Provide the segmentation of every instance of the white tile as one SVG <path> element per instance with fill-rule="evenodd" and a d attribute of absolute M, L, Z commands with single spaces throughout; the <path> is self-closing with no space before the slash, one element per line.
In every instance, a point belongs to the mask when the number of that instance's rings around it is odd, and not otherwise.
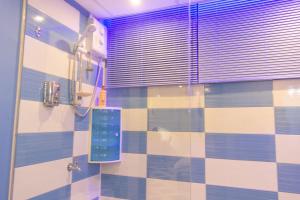
<path fill-rule="evenodd" d="M 19 121 L 19 126 L 18 131 L 19 133 L 46 132 L 53 132 L 70 131 L 74 131 L 74 113 L 73 108 L 69 105 L 60 105 L 56 107 L 52 108 L 46 107 L 40 102 L 21 100 L 20 106 Z"/>
<path fill-rule="evenodd" d="M 276 163 L 266 162 L 243 161 L 233 160 L 210 159 L 206 159 L 205 163 L 206 175 L 206 184 L 232 187 L 253 189 L 271 191 L 277 191 L 277 170 Z"/>
<path fill-rule="evenodd" d="M 22 200 L 31 198 L 51 191 L 70 184 L 72 180 L 71 173 L 67 171 L 66 167 L 67 167 L 68 163 L 72 162 L 72 158 L 66 158 L 68 159 L 63 159 L 49 162 L 21 167 L 15 169 L 13 200 Z"/>
<path fill-rule="evenodd" d="M 206 200 L 206 188 L 205 184 L 192 183 L 191 186 L 191 200 Z"/>
<path fill-rule="evenodd" d="M 205 134 L 203 133 L 191 133 L 191 157 L 204 158 L 205 158 Z"/>
<path fill-rule="evenodd" d="M 137 177 L 146 178 L 147 174 L 146 175 L 147 165 L 147 156 L 143 154 L 131 154 L 123 153 L 122 156 L 122 161 L 118 163 L 104 164 L 101 165 L 101 173 L 104 174 L 120 175 L 125 176 Z"/>
<path fill-rule="evenodd" d="M 288 79 L 286 80 L 274 80 L 273 83 L 273 91 L 274 105 L 277 106 L 300 106 L 300 80 L 298 79 Z"/>
<path fill-rule="evenodd" d="M 27 68 L 29 68 L 38 71 L 49 74 L 54 75 L 68 79 L 69 78 L 70 56 L 69 54 L 63 51 L 49 45 L 45 43 L 39 41 L 31 37 L 27 36 L 25 36 L 24 54 L 24 58 L 23 65 Z"/>
<path fill-rule="evenodd" d="M 186 182 L 173 181 L 154 179 L 148 178 L 147 181 L 147 200 L 187 200 L 191 199 L 191 184 Z"/>
<path fill-rule="evenodd" d="M 24 58 L 23 65 L 28 68 L 45 73 L 57 76 L 68 79 L 72 79 L 71 74 L 74 68 L 74 57 L 64 51 L 28 36 L 25 36 L 24 53 Z M 93 60 L 92 62 L 95 66 L 98 63 Z M 83 58 L 84 62 L 86 62 L 86 58 L 84 55 Z M 94 71 L 91 73 L 95 73 Z M 75 66 L 78 67 L 78 65 Z M 85 68 L 85 63 L 84 66 Z"/>
<path fill-rule="evenodd" d="M 279 200 L 300 200 L 300 194 L 285 193 L 279 192 Z"/>
<path fill-rule="evenodd" d="M 100 175 L 96 175 L 82 180 L 77 182 L 73 183 L 71 187 L 71 200 L 90 200 L 100 196 Z"/>
<path fill-rule="evenodd" d="M 147 109 L 123 109 L 122 112 L 122 127 L 124 131 L 147 131 Z"/>
<path fill-rule="evenodd" d="M 257 107 L 253 108 L 247 107 L 249 108 L 205 108 L 205 126 L 206 132 L 219 133 L 239 133 L 244 134 L 242 133 L 265 134 L 274 134 L 275 132 L 274 112 L 274 108 L 268 107 Z"/>
<path fill-rule="evenodd" d="M 32 6 L 48 15 L 50 17 L 54 19 L 68 27 L 76 32 L 79 32 L 80 22 L 80 14 L 78 10 L 77 10 L 66 2 L 62 0 L 53 0 L 49 1 L 35 0 L 28 0 L 28 3 Z"/>
<path fill-rule="evenodd" d="M 74 134 L 73 151 L 73 156 L 77 156 L 84 155 L 88 154 L 89 136 L 89 132 L 87 131 L 75 131 Z"/>
<path fill-rule="evenodd" d="M 204 107 L 204 86 L 202 85 L 196 85 L 189 87 L 185 85 L 183 86 L 167 86 L 149 87 L 148 90 L 148 108 L 197 108 Z"/>
<path fill-rule="evenodd" d="M 191 157 L 189 156 L 196 157 L 205 157 L 204 137 L 204 133 L 177 132 L 162 132 L 164 131 L 156 132 L 150 132 L 150 130 L 147 134 L 147 154 L 158 155 L 174 156 Z"/>
<path fill-rule="evenodd" d="M 189 157 L 191 153 L 191 144 L 191 135 L 190 133 L 170 132 L 164 132 L 160 131 L 162 132 L 148 132 L 147 135 L 147 152 L 148 154 L 157 155 L 176 156 Z"/>
<path fill-rule="evenodd" d="M 276 135 L 276 152 L 277 162 L 282 163 L 287 163 L 300 164 L 300 135 Z"/>

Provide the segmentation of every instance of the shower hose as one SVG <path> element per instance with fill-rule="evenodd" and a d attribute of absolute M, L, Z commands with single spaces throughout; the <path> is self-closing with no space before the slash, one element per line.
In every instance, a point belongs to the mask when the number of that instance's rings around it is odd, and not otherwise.
<path fill-rule="evenodd" d="M 95 100 L 97 90 L 97 86 L 99 81 L 102 68 L 102 66 L 100 66 L 100 61 L 101 63 L 102 59 L 99 59 L 98 64 L 97 62 L 98 66 L 97 77 L 95 82 L 92 96 L 88 107 L 84 112 L 80 112 L 78 108 L 82 105 L 81 104 L 77 105 L 76 102 L 76 100 L 74 101 L 75 98 L 77 98 L 76 89 L 75 71 L 76 67 L 76 58 L 78 54 L 76 50 L 75 55 L 74 69 L 73 76 L 73 81 L 72 79 L 74 86 L 73 84 L 72 93 L 73 102 L 72 104 L 74 108 L 75 112 L 75 114 L 83 118 L 84 117 L 88 114 L 92 107 Z M 79 70 L 82 70 L 82 55 L 80 55 L 79 62 Z M 82 80 L 82 79 L 81 72 L 79 82 L 81 88 Z M 89 59 L 88 62 L 91 62 Z"/>

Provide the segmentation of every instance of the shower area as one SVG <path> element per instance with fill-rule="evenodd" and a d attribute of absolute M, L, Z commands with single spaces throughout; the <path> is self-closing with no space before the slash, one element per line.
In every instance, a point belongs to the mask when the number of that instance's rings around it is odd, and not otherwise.
<path fill-rule="evenodd" d="M 296 0 L 252 0 L 208 0 L 204 1 L 190 0 L 53 0 L 49 1 L 27 0 L 23 6 L 24 34 L 21 30 L 20 77 L 16 105 L 15 129 L 12 139 L 10 185 L 7 196 L 3 195 L 0 199 L 19 200 L 184 200 L 300 200 L 300 17 L 300 2 Z M 102 164 L 91 162 L 92 128 L 95 121 L 91 113 L 98 109 L 121 109 L 120 161 Z M 107 138 L 98 138 L 98 143 L 104 144 Z M 45 93 L 47 87 L 52 88 Z"/>

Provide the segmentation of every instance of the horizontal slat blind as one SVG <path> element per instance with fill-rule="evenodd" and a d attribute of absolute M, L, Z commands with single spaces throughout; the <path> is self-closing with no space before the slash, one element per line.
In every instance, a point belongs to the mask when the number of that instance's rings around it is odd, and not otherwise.
<path fill-rule="evenodd" d="M 198 31 L 199 79 L 199 83 L 255 80 L 293 78 L 300 77 L 300 6 L 299 1 L 287 0 L 278 1 L 274 0 L 246 1 L 234 1 L 216 1 L 213 3 L 199 4 L 198 11 Z"/>
<path fill-rule="evenodd" d="M 107 87 L 121 87 L 144 86 L 158 85 L 181 84 L 185 84 L 189 82 L 198 83 L 197 52 L 197 6 L 196 4 L 191 7 L 191 40 L 189 40 L 188 30 L 189 26 L 189 10 L 188 6 L 164 10 L 160 11 L 113 19 L 107 21 L 108 27 L 108 63 L 107 71 L 108 75 L 107 82 Z"/>

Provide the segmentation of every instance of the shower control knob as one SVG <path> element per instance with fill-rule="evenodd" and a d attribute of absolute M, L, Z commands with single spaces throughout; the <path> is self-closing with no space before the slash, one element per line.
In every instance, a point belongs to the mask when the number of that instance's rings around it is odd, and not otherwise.
<path fill-rule="evenodd" d="M 44 82 L 43 95 L 43 102 L 45 106 L 50 107 L 58 106 L 59 105 L 60 97 L 60 84 L 58 82 L 54 81 L 46 81 Z"/>
<path fill-rule="evenodd" d="M 38 39 L 39 38 L 41 37 L 41 27 L 39 26 L 38 25 L 35 29 L 35 35 Z"/>
<path fill-rule="evenodd" d="M 81 171 L 81 167 L 80 169 L 78 162 L 74 161 L 76 162 L 70 163 L 67 165 L 67 169 L 69 172 L 74 171 Z"/>

